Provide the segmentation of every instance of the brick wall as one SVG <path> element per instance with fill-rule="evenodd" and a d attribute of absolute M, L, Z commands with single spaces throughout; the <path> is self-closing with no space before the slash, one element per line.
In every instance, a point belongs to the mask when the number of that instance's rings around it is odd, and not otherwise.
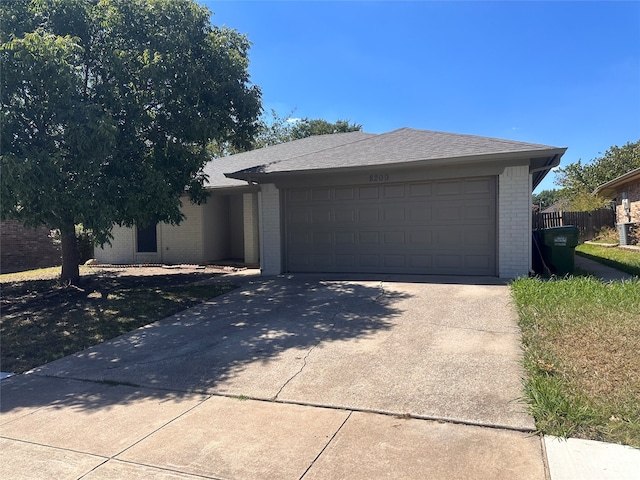
<path fill-rule="evenodd" d="M 5 273 L 61 265 L 61 249 L 59 245 L 54 245 L 49 235 L 49 229 L 42 227 L 34 229 L 24 227 L 21 222 L 13 220 L 0 221 L 0 272 Z"/>
<path fill-rule="evenodd" d="M 631 182 L 618 189 L 618 195 L 616 209 L 616 223 L 633 222 L 640 222 L 640 180 L 633 182 Z M 628 218 L 624 212 L 621 203 L 621 193 L 626 191 L 630 204 L 630 221 Z"/>
<path fill-rule="evenodd" d="M 528 275 L 531 265 L 531 179 L 528 166 L 517 166 L 515 167 L 507 167 L 499 177 L 498 194 L 498 275 L 503 278 L 513 278 Z"/>
<path fill-rule="evenodd" d="M 111 246 L 107 244 L 102 248 L 96 247 L 95 256 L 100 263 L 113 264 L 166 263 L 189 263 L 198 264 L 203 262 L 203 252 L 202 207 L 191 203 L 187 198 L 183 198 L 182 212 L 187 216 L 178 227 L 162 223 L 157 226 L 157 253 L 150 252 L 138 253 L 136 242 L 136 229 L 116 226 L 112 230 L 113 239 Z"/>
<path fill-rule="evenodd" d="M 135 242 L 135 232 L 132 228 L 120 227 L 116 225 L 111 231 L 113 238 L 110 245 L 106 244 L 102 247 L 96 247 L 94 253 L 95 258 L 101 263 L 106 264 L 130 264 L 134 263 Z"/>
<path fill-rule="evenodd" d="M 280 193 L 276 186 L 272 184 L 263 184 L 259 196 L 259 208 L 261 212 L 260 234 L 261 242 L 260 260 L 261 272 L 264 275 L 277 275 L 282 273 L 281 219 L 280 218 Z"/>
<path fill-rule="evenodd" d="M 163 223 L 159 225 L 158 246 L 160 252 L 160 262 L 168 264 L 177 264 L 181 263 L 200 264 L 204 262 L 203 229 L 203 210 L 202 206 L 192 204 L 186 197 L 181 199 L 183 204 L 181 208 L 186 217 L 178 226 Z"/>

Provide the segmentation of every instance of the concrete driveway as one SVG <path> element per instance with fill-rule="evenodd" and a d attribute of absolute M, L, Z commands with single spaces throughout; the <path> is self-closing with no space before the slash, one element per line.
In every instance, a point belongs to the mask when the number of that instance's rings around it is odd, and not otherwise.
<path fill-rule="evenodd" d="M 497 279 L 393 276 L 374 277 L 297 275 L 289 277 L 254 278 L 233 292 L 139 330 L 3 382 L 0 424 L 1 477 L 18 479 L 17 472 L 50 472 L 51 478 L 176 478 L 306 478 L 546 478 L 540 439 L 530 433 L 535 425 L 519 400 L 522 394 L 519 333 L 507 285 Z"/>

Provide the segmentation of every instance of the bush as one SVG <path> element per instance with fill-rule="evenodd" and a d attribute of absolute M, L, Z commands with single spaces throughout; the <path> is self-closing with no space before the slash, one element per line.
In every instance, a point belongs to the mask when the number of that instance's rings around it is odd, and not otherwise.
<path fill-rule="evenodd" d="M 640 243 L 640 223 L 637 223 L 629 225 L 628 239 L 628 243 L 631 245 L 639 245 Z"/>
<path fill-rule="evenodd" d="M 79 254 L 79 263 L 83 264 L 94 256 L 94 238 L 93 234 L 90 230 L 86 229 L 80 224 L 75 226 L 77 242 Z"/>

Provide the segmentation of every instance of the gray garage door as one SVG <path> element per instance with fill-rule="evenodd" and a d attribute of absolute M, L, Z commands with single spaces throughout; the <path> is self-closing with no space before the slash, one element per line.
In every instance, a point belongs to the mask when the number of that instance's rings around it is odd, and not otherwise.
<path fill-rule="evenodd" d="M 294 188 L 285 191 L 286 269 L 291 272 L 340 272 L 478 275 L 496 275 L 496 177 L 483 177 L 424 182 L 390 183 L 317 188 Z"/>

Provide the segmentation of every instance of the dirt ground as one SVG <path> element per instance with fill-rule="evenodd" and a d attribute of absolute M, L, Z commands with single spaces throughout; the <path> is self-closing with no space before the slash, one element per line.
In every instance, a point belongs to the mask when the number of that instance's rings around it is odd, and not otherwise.
<path fill-rule="evenodd" d="M 27 309 L 31 311 L 45 310 L 62 301 L 68 302 L 96 294 L 107 296 L 110 291 L 124 288 L 139 287 L 153 288 L 159 286 L 177 286 L 214 281 L 226 273 L 241 270 L 235 267 L 206 267 L 190 265 L 170 266 L 82 266 L 80 281 L 77 286 L 65 286 L 58 283 L 59 269 L 34 270 L 32 274 L 22 271 L 18 280 L 5 279 L 2 283 L 1 307 L 0 309 L 1 317 L 5 317 Z"/>

